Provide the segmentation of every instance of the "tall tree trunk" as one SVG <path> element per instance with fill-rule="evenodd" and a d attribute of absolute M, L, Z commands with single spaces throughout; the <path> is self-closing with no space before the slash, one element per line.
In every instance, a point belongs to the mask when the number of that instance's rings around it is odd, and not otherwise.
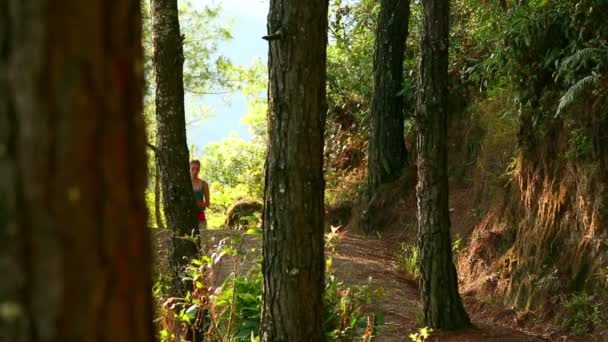
<path fill-rule="evenodd" d="M 11 308 L 17 313 L 22 313 L 25 299 L 23 292 L 27 285 L 26 270 L 23 263 L 26 253 L 21 242 L 23 232 L 16 230 L 19 228 L 17 218 L 17 203 L 18 169 L 16 151 L 17 125 L 13 104 L 14 100 L 12 96 L 8 78 L 9 68 L 9 56 L 13 47 L 14 39 L 12 35 L 12 19 L 9 15 L 10 6 L 8 1 L 1 1 L 0 6 L 0 278 L 0 305 L 6 308 Z M 28 331 L 31 324 L 30 318 L 22 314 L 15 317 L 0 314 L 0 341 L 9 341 L 22 342 L 29 341 Z"/>
<path fill-rule="evenodd" d="M 184 257 L 194 257 L 197 253 L 196 245 L 179 237 L 191 234 L 193 229 L 197 227 L 195 200 L 189 173 L 189 155 L 186 138 L 183 78 L 183 49 L 178 16 L 177 0 L 151 0 L 151 6 L 153 25 L 154 63 L 156 82 L 157 155 L 158 159 L 157 166 L 160 170 L 163 204 L 167 227 L 172 231 L 172 236 L 169 254 L 169 264 L 173 274 L 175 294 L 183 294 L 185 290 L 179 275 L 186 262 Z"/>
<path fill-rule="evenodd" d="M 448 202 L 447 155 L 447 95 L 449 31 L 449 0 L 423 0 L 424 15 L 421 45 L 421 55 L 416 122 L 417 126 L 418 174 L 418 186 L 417 184 L 420 262 L 421 277 L 420 284 L 425 324 L 433 328 L 448 329 L 456 329 L 468 326 L 470 322 L 459 295 L 456 270 L 452 259 Z"/>
<path fill-rule="evenodd" d="M 323 159 L 323 140 L 327 107 L 325 94 L 326 80 L 326 57 L 328 0 L 299 1 L 295 0 L 271 0 L 268 27 L 270 47 L 269 60 L 269 130 L 270 136 L 265 186 L 263 275 L 264 287 L 261 335 L 263 341 L 323 341 L 324 244 L 323 235 L 324 200 Z"/>
<path fill-rule="evenodd" d="M 142 62 L 140 1 L 65 0 L 59 7 L 42 0 L 8 0 L 0 3 L 0 276 L 0 304 L 0 340 L 17 342 L 42 341 L 153 341 L 149 231 L 146 226 L 147 215 L 144 197 L 146 170 L 144 123 L 142 113 Z"/>
<path fill-rule="evenodd" d="M 380 185 L 393 181 L 400 177 L 407 162 L 407 154 L 404 137 L 404 101 L 403 96 L 397 94 L 402 90 L 403 82 L 403 67 L 410 12 L 410 0 L 381 0 L 376 36 L 374 64 L 374 89 L 372 101 L 369 148 L 368 177 L 369 190 L 371 197 L 375 195 Z"/>

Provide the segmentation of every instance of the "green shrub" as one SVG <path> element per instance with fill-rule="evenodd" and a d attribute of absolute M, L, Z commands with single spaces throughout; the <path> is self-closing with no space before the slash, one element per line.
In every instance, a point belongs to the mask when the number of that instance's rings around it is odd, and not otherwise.
<path fill-rule="evenodd" d="M 568 148 L 565 152 L 565 158 L 572 160 L 584 160 L 590 158 L 592 154 L 593 148 L 592 142 L 589 136 L 585 132 L 585 131 L 579 128 L 571 131 L 568 140 Z"/>
<path fill-rule="evenodd" d="M 559 317 L 560 324 L 563 329 L 577 335 L 581 335 L 590 332 L 599 324 L 608 318 L 606 313 L 601 304 L 595 297 L 584 292 L 582 292 L 573 294 L 564 301 L 564 311 Z"/>
<path fill-rule="evenodd" d="M 417 246 L 409 244 L 403 243 L 402 242 L 400 250 L 397 255 L 400 267 L 415 279 L 420 278 L 419 259 L 419 252 Z"/>
<path fill-rule="evenodd" d="M 378 310 L 379 302 L 384 291 L 380 288 L 375 289 L 371 284 L 372 278 L 368 278 L 368 282 L 362 285 L 346 284 L 338 279 L 334 274 L 328 273 L 326 277 L 324 298 L 325 302 L 326 315 L 326 319 L 324 327 L 326 335 L 326 340 L 349 341 L 361 340 L 368 341 L 374 336 L 380 326 L 384 323 L 382 314 Z"/>
<path fill-rule="evenodd" d="M 217 322 L 220 327 L 232 337 L 231 341 L 250 341 L 252 336 L 257 336 L 261 317 L 263 278 L 258 266 L 246 275 L 237 276 L 233 274 L 225 280 L 218 295 L 213 300 L 215 305 L 214 309 L 218 313 Z"/>

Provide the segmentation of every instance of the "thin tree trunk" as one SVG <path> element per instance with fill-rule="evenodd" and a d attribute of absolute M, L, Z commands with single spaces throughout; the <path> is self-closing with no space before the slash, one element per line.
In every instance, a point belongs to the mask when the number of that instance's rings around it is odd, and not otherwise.
<path fill-rule="evenodd" d="M 165 228 L 162 216 L 161 205 L 160 206 L 161 200 L 161 191 L 160 168 L 157 161 L 155 164 L 155 189 L 154 193 L 155 199 L 154 198 L 155 216 L 157 228 L 161 229 Z M 156 156 L 155 154 L 155 158 L 157 158 Z"/>
<path fill-rule="evenodd" d="M 295 0 L 271 0 L 268 19 L 269 61 L 269 127 L 270 137 L 265 186 L 263 275 L 264 286 L 261 335 L 262 341 L 323 341 L 324 242 L 323 233 L 324 201 L 323 159 L 323 139 L 327 106 L 325 97 L 327 26 L 328 0 L 299 1 Z"/>
<path fill-rule="evenodd" d="M 404 100 L 402 95 L 398 95 L 403 86 L 403 66 L 410 12 L 410 0 L 381 0 L 376 36 L 374 64 L 374 91 L 372 101 L 369 148 L 368 179 L 370 197 L 376 194 L 380 185 L 399 179 L 407 162 L 407 154 L 404 137 Z"/>
<path fill-rule="evenodd" d="M 163 207 L 167 226 L 172 231 L 172 235 L 169 254 L 169 263 L 173 274 L 175 295 L 183 294 L 186 289 L 181 282 L 180 270 L 187 264 L 186 258 L 196 257 L 197 251 L 196 245 L 180 237 L 190 235 L 197 226 L 195 200 L 189 173 L 189 156 L 186 138 L 183 78 L 183 49 L 178 16 L 177 0 L 151 0 L 151 6 L 153 25 L 154 63 L 156 82 L 156 104 L 158 164 L 162 190 Z"/>
<path fill-rule="evenodd" d="M 16 117 L 13 106 L 14 100 L 12 96 L 8 78 L 9 66 L 9 60 L 14 38 L 11 34 L 13 20 L 9 15 L 9 1 L 1 1 L 0 6 L 0 278 L 0 304 L 7 308 L 11 308 L 18 313 L 24 312 L 25 297 L 23 292 L 27 285 L 27 271 L 24 264 L 26 252 L 23 247 L 23 232 L 18 230 L 17 211 L 18 191 L 18 169 L 16 152 L 17 128 Z M 0 341 L 9 341 L 22 342 L 29 341 L 28 331 L 31 324 L 30 317 L 22 314 L 13 318 L 0 314 Z"/>
<path fill-rule="evenodd" d="M 136 1 L 65 0 L 59 6 L 40 0 L 8 0 L 0 3 L 0 279 L 0 340 L 17 342 L 54 341 L 153 341 L 149 231 L 146 226 L 147 215 L 144 197 L 146 170 L 144 123 L 142 113 L 142 61 L 140 3 Z"/>
<path fill-rule="evenodd" d="M 459 295 L 456 270 L 452 258 L 448 204 L 447 152 L 447 95 L 449 31 L 449 0 L 423 0 L 424 15 L 421 45 L 421 59 L 416 122 L 417 126 L 418 176 L 417 194 L 418 200 L 418 208 L 420 263 L 421 276 L 420 285 L 425 324 L 432 328 L 449 329 L 456 329 L 468 326 L 470 322 Z"/>

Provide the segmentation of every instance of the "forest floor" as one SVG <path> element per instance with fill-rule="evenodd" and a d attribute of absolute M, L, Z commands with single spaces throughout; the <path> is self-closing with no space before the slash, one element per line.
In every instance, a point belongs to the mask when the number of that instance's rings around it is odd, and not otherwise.
<path fill-rule="evenodd" d="M 419 298 L 417 282 L 411 279 L 398 265 L 397 256 L 401 241 L 407 240 L 403 233 L 368 236 L 343 230 L 339 235 L 335 251 L 326 253 L 333 259 L 332 269 L 339 280 L 347 284 L 367 284 L 370 278 L 372 289 L 382 289 L 383 294 L 379 306 L 379 311 L 383 314 L 385 323 L 380 327 L 379 332 L 373 341 L 384 342 L 410 341 L 408 335 L 423 326 L 419 321 L 421 314 L 421 304 Z M 501 308 L 495 304 L 482 302 L 470 297 L 465 297 L 464 302 L 474 324 L 471 328 L 456 332 L 434 331 L 427 342 L 457 342 L 482 341 L 499 342 L 568 341 L 595 341 L 589 338 L 564 336 L 556 332 L 555 327 L 545 322 L 535 322 L 533 317 L 510 309 Z M 242 251 L 260 253 L 261 239 L 257 234 L 249 235 L 242 231 L 228 230 L 210 230 L 212 240 L 216 243 L 222 239 L 242 234 L 239 245 Z M 231 257 L 224 257 L 215 270 L 215 285 L 219 286 L 227 275 L 236 270 L 237 274 L 244 274 L 252 266 L 252 258 L 236 265 Z M 157 237 L 162 246 L 163 234 L 157 232 Z"/>
<path fill-rule="evenodd" d="M 330 254 L 333 259 L 333 268 L 339 279 L 351 284 L 365 284 L 372 276 L 371 287 L 382 288 L 384 295 L 380 305 L 380 311 L 384 314 L 385 323 L 375 341 L 409 341 L 408 335 L 422 326 L 418 321 L 422 314 L 417 285 L 407 274 L 399 269 L 396 255 L 402 238 L 397 235 L 389 235 L 378 237 L 359 235 L 345 231 L 341 236 L 335 252 Z M 428 341 L 454 342 L 475 341 L 511 342 L 538 341 L 589 341 L 588 339 L 563 336 L 543 326 L 537 326 L 534 332 L 526 331 L 520 327 L 528 317 L 517 313 L 513 310 L 501 309 L 496 306 L 479 302 L 472 298 L 464 298 L 465 304 L 473 322 L 473 327 L 459 332 L 433 332 Z"/>

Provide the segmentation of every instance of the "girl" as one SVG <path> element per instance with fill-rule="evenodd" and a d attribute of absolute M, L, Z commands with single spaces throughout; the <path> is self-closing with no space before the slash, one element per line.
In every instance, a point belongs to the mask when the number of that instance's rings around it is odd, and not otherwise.
<path fill-rule="evenodd" d="M 200 167 L 201 165 L 199 160 L 192 160 L 190 163 L 190 170 L 192 186 L 194 191 L 196 201 L 196 205 L 198 209 L 197 217 L 198 219 L 198 227 L 201 238 L 201 241 L 203 241 L 203 234 L 207 227 L 207 223 L 205 213 L 205 209 L 209 207 L 210 203 L 209 188 L 207 182 L 199 178 Z"/>

